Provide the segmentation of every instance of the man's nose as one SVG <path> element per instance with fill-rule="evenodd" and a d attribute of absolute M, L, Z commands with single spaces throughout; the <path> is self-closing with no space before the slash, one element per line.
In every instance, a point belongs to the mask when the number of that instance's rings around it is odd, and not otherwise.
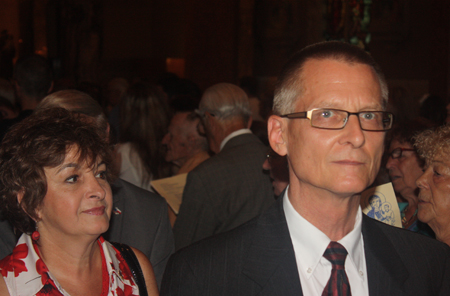
<path fill-rule="evenodd" d="M 349 143 L 353 145 L 355 147 L 361 147 L 365 142 L 365 136 L 362 129 L 361 128 L 358 116 L 357 114 L 350 114 L 347 122 L 343 130 L 344 136 L 343 140 L 343 144 Z M 351 116 L 354 115 L 356 116 Z"/>

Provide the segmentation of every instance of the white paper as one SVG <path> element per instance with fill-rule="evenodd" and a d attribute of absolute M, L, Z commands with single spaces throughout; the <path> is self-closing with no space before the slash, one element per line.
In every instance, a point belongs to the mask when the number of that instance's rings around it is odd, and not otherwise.
<path fill-rule="evenodd" d="M 372 218 L 385 223 L 391 225 L 402 228 L 401 216 L 397 201 L 393 187 L 391 183 L 387 183 L 382 185 L 375 187 L 370 188 L 364 191 L 361 196 L 361 206 L 363 213 Z"/>

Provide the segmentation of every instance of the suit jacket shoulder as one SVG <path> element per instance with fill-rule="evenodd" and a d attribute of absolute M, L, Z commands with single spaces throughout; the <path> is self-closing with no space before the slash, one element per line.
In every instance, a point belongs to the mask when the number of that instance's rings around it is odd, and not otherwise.
<path fill-rule="evenodd" d="M 390 226 L 370 218 L 364 215 L 362 228 L 369 284 L 370 295 L 450 295 L 450 247 L 432 238 L 406 230 Z"/>
<path fill-rule="evenodd" d="M 166 201 L 161 196 L 138 187 L 119 178 L 112 186 L 113 194 L 113 211 L 108 232 L 104 234 L 105 239 L 126 244 L 135 247 L 144 253 L 151 262 L 153 267 L 158 284 L 160 284 L 167 261 L 174 250 L 174 244 L 173 235 L 168 216 L 168 207 Z"/>
<path fill-rule="evenodd" d="M 234 295 L 238 296 L 263 295 L 281 295 L 285 296 L 294 295 L 302 295 L 295 257 L 282 206 L 281 198 L 266 212 L 260 216 L 231 231 L 214 236 L 193 244 L 175 253 L 170 259 L 165 272 L 161 289 L 161 295 Z"/>
<path fill-rule="evenodd" d="M 275 204 L 259 217 L 231 231 L 201 241 L 177 252 L 170 259 L 162 282 L 161 295 L 302 295 L 302 291 L 292 243 L 282 205 L 283 198 L 279 198 Z M 362 228 L 369 284 L 369 296 L 450 295 L 450 248 L 436 240 L 405 230 L 392 227 L 371 219 L 364 215 Z"/>
<path fill-rule="evenodd" d="M 275 200 L 269 176 L 262 168 L 267 149 L 254 134 L 244 134 L 231 139 L 224 147 L 221 152 L 205 161 L 188 174 L 182 202 L 174 228 L 176 247 L 178 249 L 206 237 L 235 228 L 253 218 L 268 208 Z"/>

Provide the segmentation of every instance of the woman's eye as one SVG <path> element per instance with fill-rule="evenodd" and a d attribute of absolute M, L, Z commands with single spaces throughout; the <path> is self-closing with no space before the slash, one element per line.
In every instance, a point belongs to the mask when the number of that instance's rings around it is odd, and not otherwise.
<path fill-rule="evenodd" d="M 106 171 L 101 171 L 97 173 L 96 178 L 105 179 L 106 179 Z"/>
<path fill-rule="evenodd" d="M 78 175 L 73 175 L 66 179 L 66 182 L 73 183 L 74 183 L 78 181 Z"/>

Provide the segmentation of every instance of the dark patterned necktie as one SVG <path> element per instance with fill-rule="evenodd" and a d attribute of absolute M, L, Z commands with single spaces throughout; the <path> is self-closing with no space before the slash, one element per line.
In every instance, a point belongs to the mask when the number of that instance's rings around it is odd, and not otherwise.
<path fill-rule="evenodd" d="M 347 254 L 348 254 L 345 248 L 341 244 L 332 241 L 328 246 L 323 256 L 332 263 L 332 269 L 330 278 L 327 283 L 321 296 L 351 296 L 351 292 L 349 282 L 347 275 L 345 271 L 345 262 Z"/>

